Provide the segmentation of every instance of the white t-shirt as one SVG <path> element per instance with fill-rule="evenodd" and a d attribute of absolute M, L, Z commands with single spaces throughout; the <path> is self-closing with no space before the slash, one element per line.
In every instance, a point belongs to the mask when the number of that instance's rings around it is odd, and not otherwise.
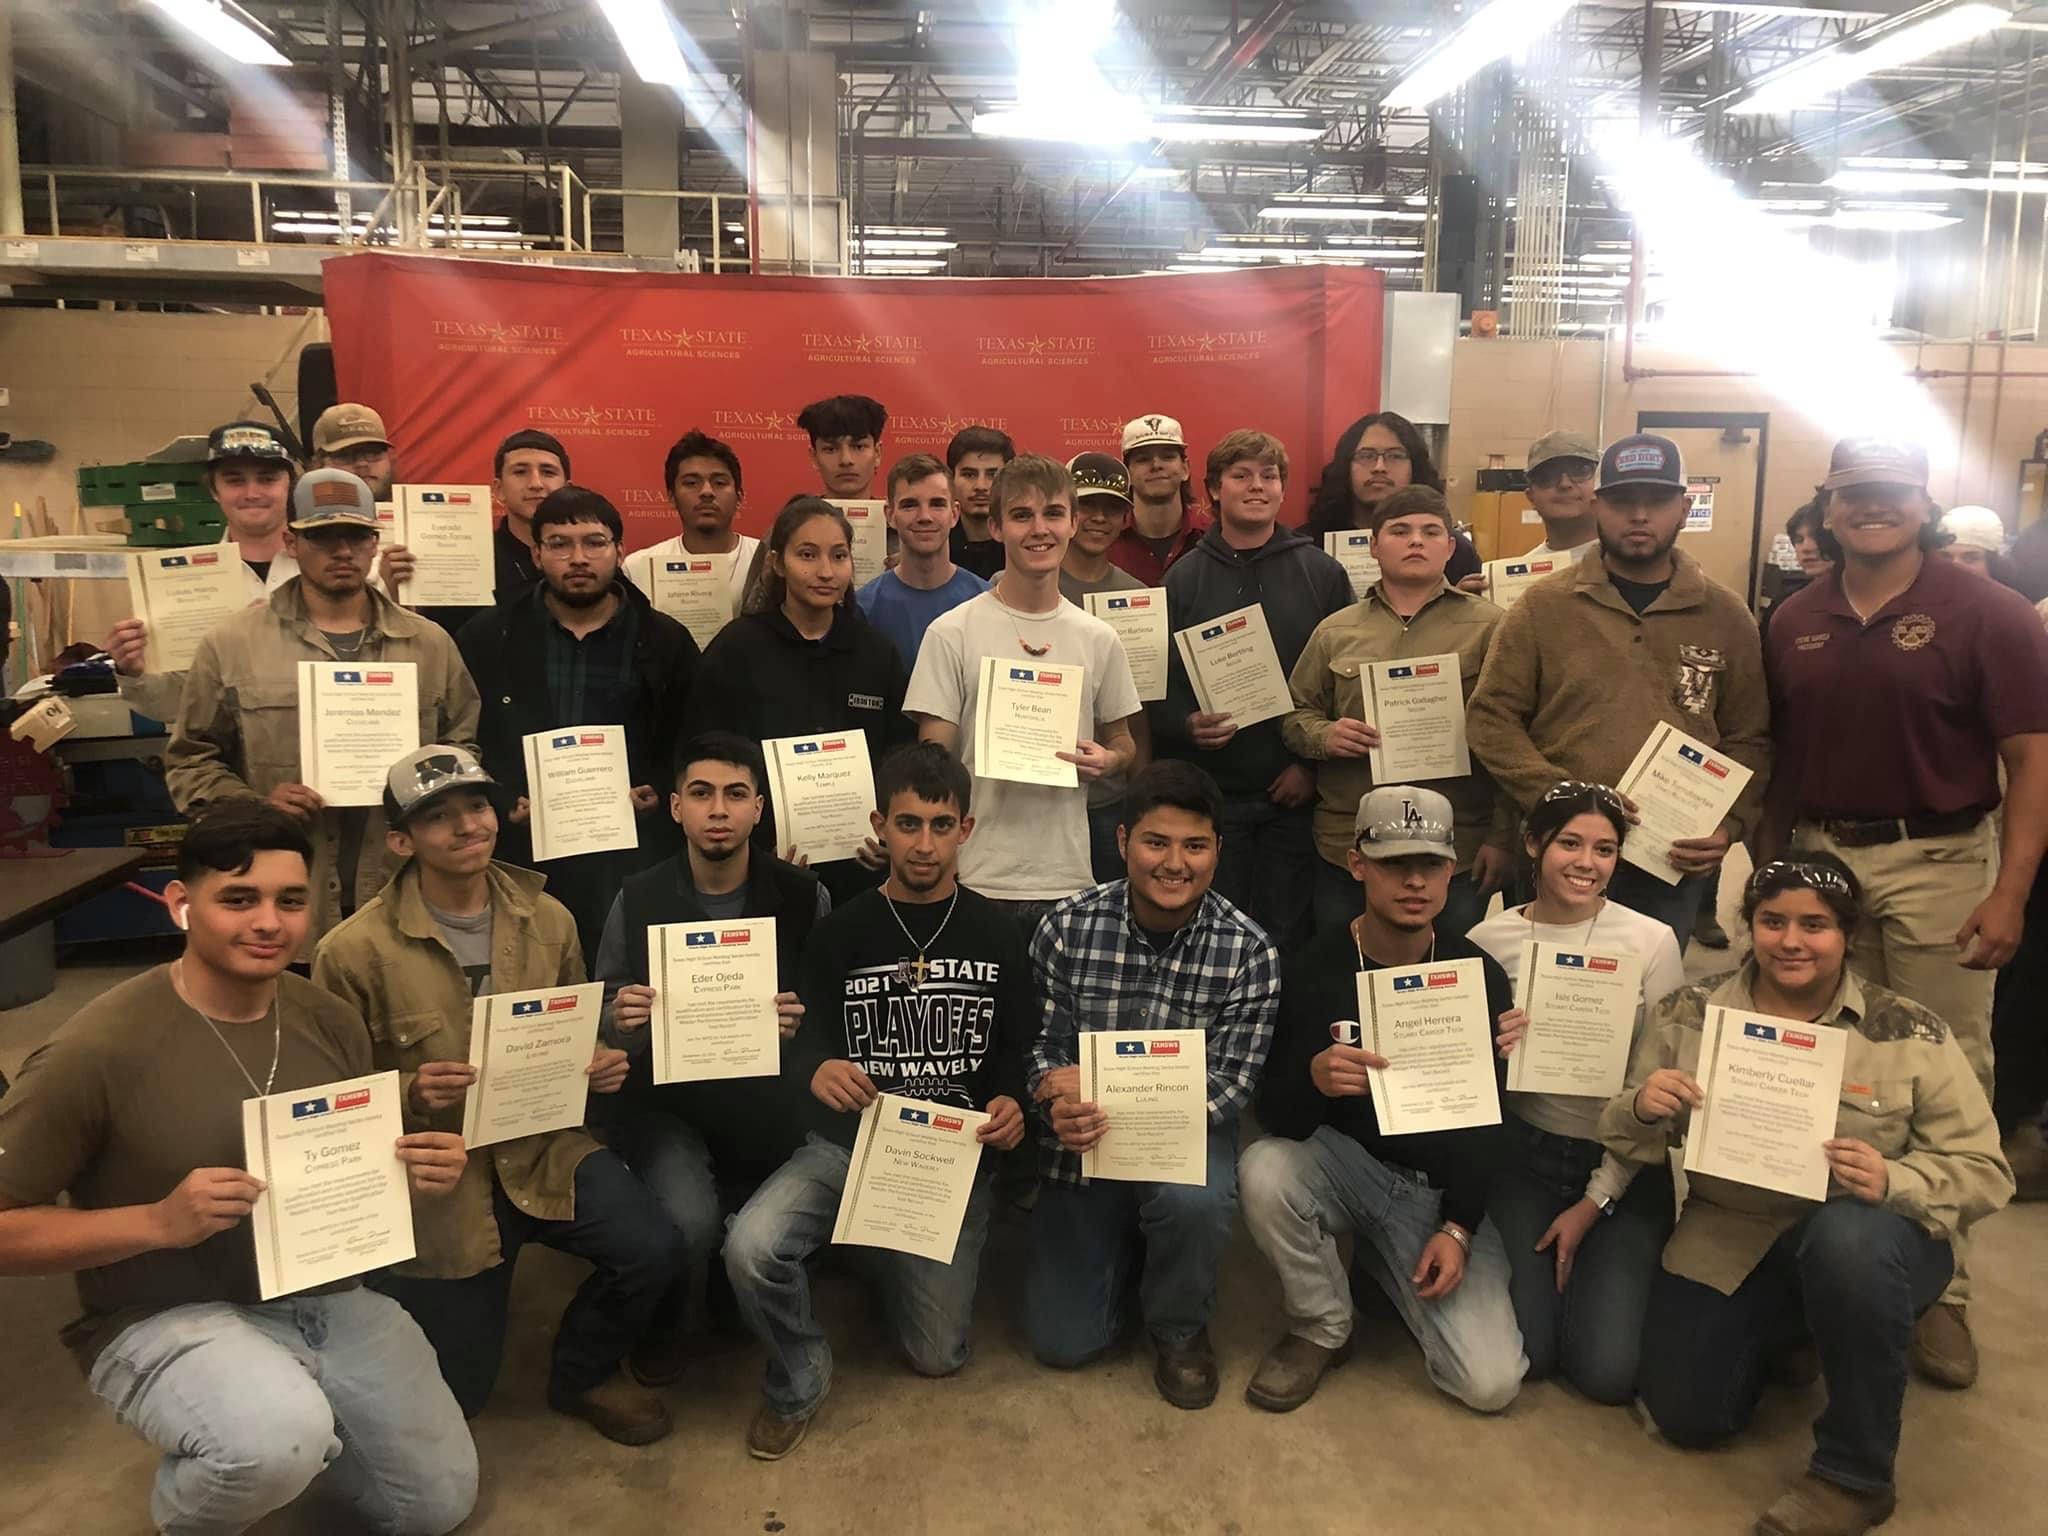
<path fill-rule="evenodd" d="M 1579 545 L 1564 549 L 1553 548 L 1546 540 L 1519 558 L 1532 560 L 1550 557 L 1564 557 L 1574 563 L 1587 552 L 1596 548 L 1599 542 L 1597 537 Z"/>
<path fill-rule="evenodd" d="M 935 619 L 926 633 L 905 698 L 904 711 L 953 723 L 959 728 L 961 761 L 972 773 L 980 661 L 986 656 L 1082 669 L 1082 731 L 1137 714 L 1141 708 L 1128 660 L 1112 628 L 1064 600 L 1047 614 L 1026 613 L 1008 608 L 992 592 L 982 593 Z M 1086 789 L 1028 785 L 976 776 L 973 787 L 974 832 L 960 850 L 960 883 L 990 898 L 1012 901 L 1052 901 L 1092 886 Z"/>
<path fill-rule="evenodd" d="M 644 593 L 651 592 L 653 571 L 657 561 L 689 558 L 681 536 L 677 535 L 654 545 L 632 552 L 625 557 L 623 569 L 628 579 Z M 745 583 L 752 566 L 759 540 L 741 533 L 736 549 L 728 555 L 720 557 L 732 561 L 729 572 L 735 613 L 739 611 L 744 598 Z"/>
<path fill-rule="evenodd" d="M 1532 924 L 1524 907 L 1508 907 L 1469 930 L 1468 938 L 1498 961 L 1518 990 L 1524 945 L 1528 940 L 1599 950 L 1616 950 L 1636 956 L 1642 967 L 1642 997 L 1638 1005 L 1631 1045 L 1639 1037 L 1647 1009 L 1687 983 L 1684 965 L 1674 934 L 1668 925 L 1609 899 L 1591 922 L 1566 925 Z M 1598 1141 L 1597 1126 L 1606 1101 L 1598 1098 L 1512 1091 L 1505 1096 L 1515 1116 L 1539 1130 L 1581 1140 Z M 1607 1153 L 1589 1181 L 1588 1194 L 1618 1199 L 1633 1176 L 1631 1167 Z"/>

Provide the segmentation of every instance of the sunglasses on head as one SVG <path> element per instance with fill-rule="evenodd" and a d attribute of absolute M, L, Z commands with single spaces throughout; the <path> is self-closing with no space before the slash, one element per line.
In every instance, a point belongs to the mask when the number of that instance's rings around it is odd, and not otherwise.
<path fill-rule="evenodd" d="M 1757 870 L 1750 879 L 1750 891 L 1759 894 L 1767 884 L 1777 886 L 1796 885 L 1821 893 L 1827 893 L 1849 898 L 1853 894 L 1848 881 L 1837 871 L 1822 865 L 1800 861 L 1781 860 L 1768 863 Z"/>
<path fill-rule="evenodd" d="M 1370 843 L 1417 841 L 1442 844 L 1448 847 L 1453 843 L 1453 829 L 1447 824 L 1430 820 L 1420 820 L 1412 822 L 1378 822 L 1370 824 L 1355 837 L 1355 846 L 1361 849 Z"/>
<path fill-rule="evenodd" d="M 1567 780 L 1560 782 L 1544 793 L 1538 803 L 1547 804 L 1562 800 L 1590 797 L 1603 808 L 1625 815 L 1625 805 L 1619 793 L 1609 786 L 1592 782 Z"/>

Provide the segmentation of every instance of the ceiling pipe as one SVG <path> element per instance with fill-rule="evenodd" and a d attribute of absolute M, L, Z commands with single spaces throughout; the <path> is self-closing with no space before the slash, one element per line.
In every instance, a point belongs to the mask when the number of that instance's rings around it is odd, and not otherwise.
<path fill-rule="evenodd" d="M 18 116 L 14 83 L 12 36 L 13 0 L 0 0 L 0 237 L 24 235 L 25 228 L 18 134 Z"/>

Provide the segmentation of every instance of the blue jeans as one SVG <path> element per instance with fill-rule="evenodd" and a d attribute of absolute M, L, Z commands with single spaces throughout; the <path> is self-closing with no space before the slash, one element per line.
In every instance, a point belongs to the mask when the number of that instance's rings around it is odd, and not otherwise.
<path fill-rule="evenodd" d="M 1665 923 L 1674 932 L 1682 955 L 1691 940 L 1708 884 L 1705 876 L 1689 876 L 1680 879 L 1676 885 L 1668 885 L 1628 862 L 1618 862 L 1606 893 L 1608 898 L 1635 911 Z"/>
<path fill-rule="evenodd" d="M 129 1326 L 104 1348 L 90 1371 L 91 1389 L 125 1424 L 163 1452 L 149 1508 L 153 1524 L 169 1536 L 230 1536 L 296 1499 L 315 1479 L 350 1505 L 362 1527 L 392 1536 L 440 1536 L 466 1519 L 475 1501 L 479 1474 L 475 1448 L 459 1407 L 434 1370 L 432 1352 L 421 1331 L 398 1305 L 361 1288 L 254 1304 L 199 1303 L 173 1307 Z"/>
<path fill-rule="evenodd" d="M 681 1237 L 682 1255 L 674 1291 L 674 1314 L 660 1321 L 680 1324 L 682 1306 L 721 1243 L 726 1209 L 711 1153 L 701 1135 L 689 1124 L 641 1096 L 617 1096 L 608 1106 L 603 1126 L 613 1149 L 654 1196 Z"/>
<path fill-rule="evenodd" d="M 1547 1134 L 1508 1112 L 1503 1119 L 1510 1151 L 1493 1184 L 1488 1216 L 1503 1241 L 1510 1268 L 1510 1290 L 1529 1365 L 1528 1379 L 1546 1379 L 1560 1370 L 1576 1389 L 1595 1402 L 1623 1406 L 1634 1399 L 1642 1334 L 1652 1281 L 1674 1221 L 1674 1199 L 1668 1166 L 1642 1167 L 1609 1216 L 1598 1219 L 1579 1244 L 1566 1290 L 1558 1292 L 1554 1251 L 1535 1248 L 1554 1218 L 1583 1198 L 1589 1177 L 1603 1159 L 1600 1143 Z"/>
<path fill-rule="evenodd" d="M 1075 1368 L 1106 1352 L 1115 1342 L 1134 1267 L 1143 1253 L 1138 1292 L 1145 1327 L 1155 1340 L 1171 1345 L 1185 1344 L 1208 1326 L 1215 1309 L 1219 1265 L 1230 1235 L 1238 1190 L 1235 1123 L 1209 1129 L 1205 1186 L 1097 1180 L 1082 1184 L 1044 1181 L 1032 1219 L 1032 1249 L 1027 1271 L 1026 1318 L 1030 1346 L 1041 1363 L 1060 1368 Z"/>
<path fill-rule="evenodd" d="M 1364 906 L 1363 887 L 1343 865 L 1333 865 L 1318 854 L 1314 874 L 1314 928 L 1320 932 L 1342 927 L 1361 914 Z M 1452 875 L 1444 906 L 1435 923 L 1435 931 L 1439 938 L 1462 937 L 1483 918 L 1492 894 L 1481 895 L 1469 870 Z"/>
<path fill-rule="evenodd" d="M 1509 1291 L 1509 1266 L 1500 1235 L 1489 1220 L 1475 1233 L 1463 1280 L 1448 1296 L 1428 1301 L 1417 1297 L 1411 1275 L 1440 1223 L 1441 1194 L 1405 1171 L 1383 1163 L 1352 1137 L 1325 1126 L 1304 1141 L 1272 1136 L 1248 1146 L 1241 1160 L 1245 1220 L 1253 1239 L 1278 1273 L 1292 1333 L 1331 1350 L 1349 1340 L 1353 1322 L 1349 1277 L 1336 1240 L 1345 1233 L 1360 1237 L 1355 1258 L 1388 1296 L 1423 1349 L 1427 1370 L 1437 1387 L 1482 1413 L 1501 1411 L 1513 1401 L 1527 1367 Z"/>
<path fill-rule="evenodd" d="M 672 1285 L 685 1256 L 682 1239 L 652 1195 L 611 1152 L 600 1149 L 583 1158 L 575 1173 L 575 1216 L 567 1221 L 541 1220 L 522 1211 L 494 1181 L 493 1200 L 502 1258 L 500 1263 L 464 1279 L 435 1279 L 386 1273 L 377 1278 L 377 1288 L 404 1306 L 432 1342 L 444 1377 L 466 1416 L 481 1412 L 495 1384 L 502 1360 L 514 1270 L 520 1250 L 529 1240 L 585 1260 L 593 1266 L 564 1311 L 552 1347 L 551 1388 L 576 1395 L 610 1379 Z"/>
<path fill-rule="evenodd" d="M 1733 1436 L 1749 1422 L 1762 1392 L 1770 1346 L 1794 1342 L 1801 1312 L 1820 1356 L 1828 1403 L 1816 1422 L 1812 1474 L 1858 1492 L 1890 1487 L 1899 1437 L 1910 1340 L 1916 1319 L 1941 1296 L 1953 1270 L 1949 1244 L 1896 1212 L 1842 1197 L 1832 1199 L 1785 1232 L 1732 1295 L 1661 1270 L 1654 1277 L 1639 1382 L 1641 1398 L 1665 1438 L 1684 1448 L 1707 1447 Z"/>
<path fill-rule="evenodd" d="M 1215 889 L 1261 926 L 1283 955 L 1292 953 L 1312 937 L 1316 866 L 1322 863 L 1313 838 L 1313 806 L 1287 810 L 1261 794 L 1226 798 Z"/>
<path fill-rule="evenodd" d="M 814 1134 L 755 1194 L 733 1220 L 725 1241 L 725 1266 L 743 1318 L 767 1351 L 763 1393 L 774 1412 L 787 1419 L 809 1416 L 830 1390 L 832 1350 L 814 1314 L 806 1260 L 830 1241 L 850 1165 L 849 1150 Z M 992 1205 L 991 1182 L 986 1166 L 971 1193 L 952 1264 L 878 1248 L 847 1248 L 873 1276 L 898 1345 L 913 1370 L 930 1378 L 956 1373 L 971 1355 L 971 1320 L 980 1258 Z"/>

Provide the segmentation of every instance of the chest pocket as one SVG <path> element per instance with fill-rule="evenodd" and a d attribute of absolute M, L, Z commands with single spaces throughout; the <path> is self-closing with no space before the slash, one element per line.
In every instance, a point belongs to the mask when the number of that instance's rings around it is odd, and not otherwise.
<path fill-rule="evenodd" d="M 277 783 L 300 779 L 297 681 L 251 680 L 234 686 L 232 704 L 237 718 L 246 775 L 252 787 L 264 792 Z"/>
<path fill-rule="evenodd" d="M 1357 660 L 1334 659 L 1329 663 L 1334 685 L 1335 718 L 1366 719 L 1362 671 L 1363 663 Z"/>
<path fill-rule="evenodd" d="M 1865 1141 L 1888 1159 L 1900 1156 L 1908 1147 L 1914 1102 L 1914 1084 L 1911 1078 L 1889 1080 L 1845 1081 L 1841 1092 L 1838 1114 L 1838 1135 Z"/>

